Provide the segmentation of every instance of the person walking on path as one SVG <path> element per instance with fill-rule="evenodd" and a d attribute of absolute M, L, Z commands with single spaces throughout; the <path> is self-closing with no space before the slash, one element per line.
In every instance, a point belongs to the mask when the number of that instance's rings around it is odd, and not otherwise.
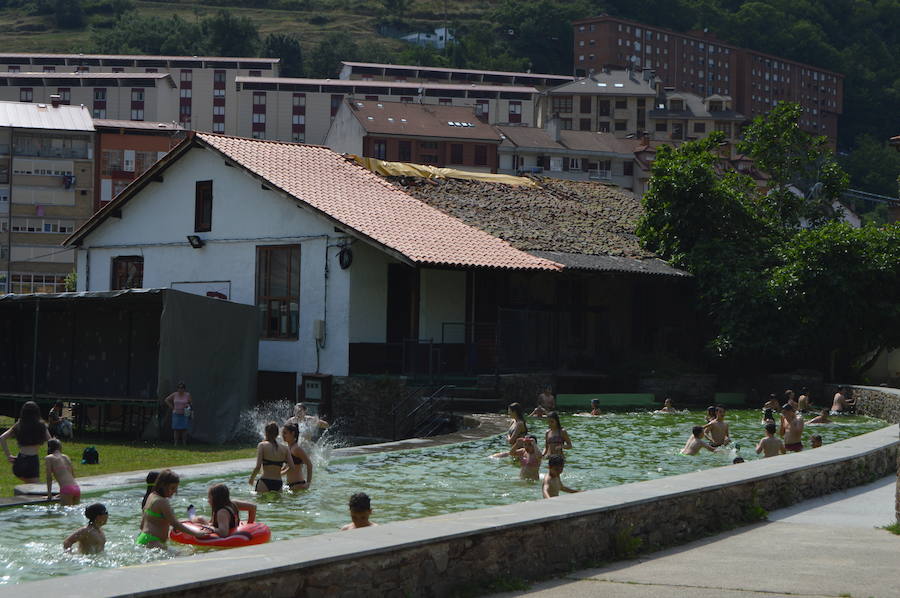
<path fill-rule="evenodd" d="M 191 394 L 186 391 L 186 386 L 184 382 L 179 382 L 175 392 L 166 397 L 164 401 L 171 411 L 171 425 L 173 432 L 173 440 L 175 447 L 180 443 L 185 446 L 187 442 L 188 431 L 192 414 L 192 403 Z"/>

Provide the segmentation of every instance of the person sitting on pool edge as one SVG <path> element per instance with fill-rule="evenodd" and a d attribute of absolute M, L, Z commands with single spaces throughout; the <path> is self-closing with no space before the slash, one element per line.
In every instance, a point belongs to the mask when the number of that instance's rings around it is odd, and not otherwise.
<path fill-rule="evenodd" d="M 136 544 L 150 548 L 165 548 L 171 527 L 198 538 L 208 537 L 208 533 L 195 531 L 183 525 L 176 517 L 168 500 L 177 492 L 180 478 L 176 473 L 169 469 L 160 471 L 152 491 L 148 497 L 143 510 L 141 525 L 141 532 L 136 539 Z"/>
<path fill-rule="evenodd" d="M 104 550 L 106 538 L 102 528 L 108 521 L 108 512 L 105 506 L 100 503 L 94 503 L 87 507 L 84 512 L 85 516 L 88 520 L 88 524 L 75 532 L 65 539 L 63 543 L 63 548 L 68 551 L 73 545 L 77 543 L 82 554 L 93 554 L 101 552 Z"/>
<path fill-rule="evenodd" d="M 373 526 L 377 526 L 377 524 L 369 520 L 372 512 L 370 498 L 366 493 L 360 492 L 352 495 L 349 500 L 349 509 L 352 522 L 341 527 L 341 531 L 345 531 L 350 530 Z"/>
<path fill-rule="evenodd" d="M 694 426 L 692 429 L 692 435 L 689 437 L 680 453 L 682 454 L 692 456 L 697 455 L 703 447 L 711 452 L 715 452 L 715 448 L 708 444 L 703 440 L 704 426 Z"/>

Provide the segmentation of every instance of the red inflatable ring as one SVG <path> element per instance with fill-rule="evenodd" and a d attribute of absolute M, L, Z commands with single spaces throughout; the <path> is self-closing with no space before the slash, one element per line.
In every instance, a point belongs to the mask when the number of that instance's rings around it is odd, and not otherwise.
<path fill-rule="evenodd" d="M 231 548 L 261 544 L 271 541 L 271 532 L 268 526 L 262 523 L 256 522 L 252 523 L 240 523 L 237 529 L 232 535 L 223 538 L 213 532 L 207 537 L 199 538 L 172 528 L 169 537 L 175 542 L 192 545 L 225 548 Z M 208 531 L 208 527 L 198 525 L 189 521 L 181 521 L 183 526 L 201 532 Z"/>

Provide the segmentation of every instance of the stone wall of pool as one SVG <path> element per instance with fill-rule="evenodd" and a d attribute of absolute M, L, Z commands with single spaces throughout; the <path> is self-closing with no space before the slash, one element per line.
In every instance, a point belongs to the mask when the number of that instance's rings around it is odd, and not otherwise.
<path fill-rule="evenodd" d="M 870 482 L 895 471 L 899 431 L 896 425 L 813 450 L 670 477 L 562 496 L 551 500 L 528 502 L 392 523 L 350 532 L 341 532 L 37 582 L 0 589 L 0 596 L 191 596 L 230 597 L 260 595 L 279 597 L 360 596 L 448 596 L 460 593 L 478 593 L 497 580 L 542 578 L 682 543 L 760 519 L 767 511 L 838 490 Z"/>

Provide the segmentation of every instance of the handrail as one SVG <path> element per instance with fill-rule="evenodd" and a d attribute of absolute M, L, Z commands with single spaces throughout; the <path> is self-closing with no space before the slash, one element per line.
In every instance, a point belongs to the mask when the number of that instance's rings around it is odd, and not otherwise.
<path fill-rule="evenodd" d="M 423 398 L 425 393 L 421 392 L 421 388 L 416 389 L 390 411 L 393 416 L 393 435 L 395 440 L 399 439 L 398 429 L 405 433 L 407 428 L 411 428 L 414 433 L 419 426 L 419 419 L 429 418 L 437 411 L 437 407 L 442 404 L 439 395 L 449 388 L 455 388 L 455 385 L 443 385 L 428 396 Z M 416 398 L 420 399 L 420 403 L 402 418 L 396 415 L 396 411 L 402 406 L 407 404 L 412 398 Z M 426 406 L 429 409 L 423 411 Z"/>
<path fill-rule="evenodd" d="M 410 412 L 407 416 L 407 418 L 412 416 L 424 406 L 431 403 L 435 400 L 437 395 L 445 389 L 451 388 L 455 388 L 455 385 L 444 385 L 433 393 L 427 398 L 425 399 Z"/>

